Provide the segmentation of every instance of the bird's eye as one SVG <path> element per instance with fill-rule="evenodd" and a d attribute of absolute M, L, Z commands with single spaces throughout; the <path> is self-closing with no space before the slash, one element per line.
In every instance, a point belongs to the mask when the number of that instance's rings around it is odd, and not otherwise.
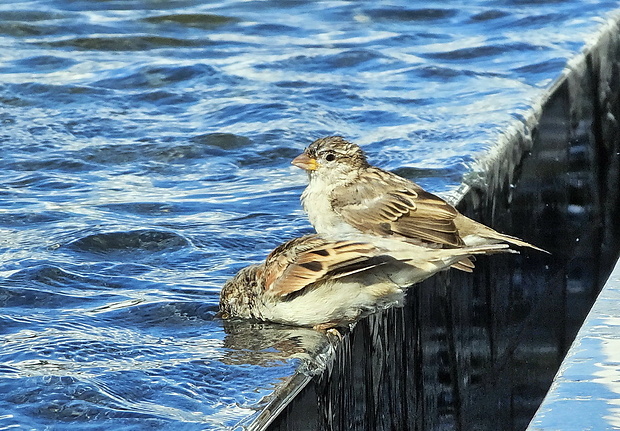
<path fill-rule="evenodd" d="M 336 157 L 333 153 L 329 153 L 325 156 L 325 160 L 329 162 L 334 161 Z"/>

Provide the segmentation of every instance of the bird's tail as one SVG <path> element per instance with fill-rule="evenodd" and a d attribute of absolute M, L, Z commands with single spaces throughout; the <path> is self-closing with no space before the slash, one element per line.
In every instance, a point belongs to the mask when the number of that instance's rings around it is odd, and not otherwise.
<path fill-rule="evenodd" d="M 451 265 L 451 267 L 462 271 L 472 273 L 475 267 L 474 263 L 476 254 L 484 254 L 507 253 L 518 253 L 518 251 L 509 248 L 509 244 L 502 243 L 498 244 L 490 244 L 474 247 L 465 247 L 461 249 L 466 255 L 461 259 Z"/>
<path fill-rule="evenodd" d="M 509 248 L 509 244 L 503 243 L 498 244 L 484 244 L 482 245 L 447 249 L 426 249 L 424 253 L 408 253 L 407 251 L 391 252 L 390 255 L 404 263 L 423 269 L 430 270 L 434 268 L 449 266 L 465 271 L 471 272 L 474 267 L 472 260 L 475 255 L 485 254 L 508 253 L 519 253 Z"/>
<path fill-rule="evenodd" d="M 527 247 L 545 253 L 550 254 L 548 251 L 533 245 L 516 237 L 500 233 L 491 228 L 464 216 L 460 215 L 455 221 L 456 226 L 464 241 L 468 246 L 481 245 L 492 243 L 506 243 L 515 245 L 521 247 Z"/>
<path fill-rule="evenodd" d="M 440 271 L 451 267 L 468 272 L 472 272 L 474 268 L 473 260 L 474 256 L 482 254 L 509 253 L 518 253 L 516 250 L 511 250 L 509 244 L 501 243 L 499 244 L 486 244 L 456 248 L 435 249 L 423 247 L 410 247 L 405 249 L 391 250 L 387 253 L 392 259 L 396 259 L 398 263 L 389 263 L 385 268 L 394 282 L 401 286 L 408 286 L 421 281 Z"/>
<path fill-rule="evenodd" d="M 551 253 L 539 247 L 533 245 L 516 237 L 508 235 L 494 231 L 490 234 L 486 235 L 486 231 L 480 236 L 485 236 L 490 239 L 505 242 L 522 247 L 527 247 L 545 253 L 549 254 Z"/>

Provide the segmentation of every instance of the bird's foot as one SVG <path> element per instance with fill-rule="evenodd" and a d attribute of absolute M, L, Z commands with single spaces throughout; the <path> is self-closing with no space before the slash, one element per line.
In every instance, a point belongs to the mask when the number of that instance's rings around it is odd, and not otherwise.
<path fill-rule="evenodd" d="M 336 337 L 341 341 L 343 339 L 343 335 L 337 328 L 335 323 L 329 322 L 327 323 L 319 324 L 313 326 L 313 329 Z"/>

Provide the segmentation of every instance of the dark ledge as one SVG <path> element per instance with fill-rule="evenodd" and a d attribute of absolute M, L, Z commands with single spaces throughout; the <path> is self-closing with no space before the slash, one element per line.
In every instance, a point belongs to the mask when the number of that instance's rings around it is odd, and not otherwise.
<path fill-rule="evenodd" d="M 474 275 L 450 271 L 434 277 L 410 290 L 405 308 L 393 309 L 361 321 L 337 346 L 325 346 L 326 366 L 315 375 L 300 370 L 279 392 L 247 428 L 278 430 L 431 430 L 525 430 L 548 391 L 555 374 L 616 261 L 620 247 L 620 78 L 620 48 L 618 24 L 611 21 L 593 44 L 577 57 L 540 100 L 538 107 L 499 138 L 494 150 L 480 161 L 479 168 L 468 177 L 455 200 L 462 212 L 499 230 L 520 237 L 552 252 L 551 256 L 523 249 L 521 254 L 477 259 Z"/>

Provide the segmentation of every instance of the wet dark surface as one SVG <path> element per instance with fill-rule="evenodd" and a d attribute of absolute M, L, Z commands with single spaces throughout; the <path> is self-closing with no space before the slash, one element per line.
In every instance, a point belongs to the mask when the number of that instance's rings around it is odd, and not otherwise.
<path fill-rule="evenodd" d="M 423 3 L 393 2 L 389 6 L 368 2 L 205 2 L 190 0 L 71 1 L 53 0 L 0 3 L 0 141 L 3 150 L 0 165 L 0 429 L 224 429 L 247 423 L 297 375 L 311 375 L 325 365 L 332 344 L 317 332 L 274 325 L 225 325 L 215 317 L 221 284 L 242 266 L 261 260 L 277 244 L 311 230 L 298 202 L 306 178 L 289 163 L 312 139 L 339 132 L 364 146 L 374 163 L 416 180 L 434 192 L 452 194 L 466 176 L 483 189 L 498 187 L 477 164 L 515 118 L 522 118 L 535 100 L 617 3 L 608 1 Z M 423 287 L 411 303 L 422 311 L 408 315 L 421 335 L 434 340 L 446 340 L 445 320 L 471 321 L 470 311 L 459 311 L 459 299 L 433 294 L 433 287 Z M 467 396 L 451 388 L 451 377 L 436 387 L 429 383 L 435 369 L 452 370 L 443 352 L 429 358 L 430 369 L 414 364 L 415 375 L 401 371 L 427 394 L 445 394 L 438 405 L 434 397 L 417 400 L 427 412 L 439 405 L 451 421 Z M 473 192 L 466 206 L 470 212 L 541 245 L 565 248 L 544 238 L 524 230 L 528 225 L 501 219 L 509 209 L 492 200 L 475 203 Z M 481 328 L 458 342 L 489 338 L 486 327 L 513 328 L 481 305 L 473 313 Z M 474 279 L 452 280 L 472 287 L 475 279 L 491 275 L 485 265 L 512 266 L 514 257 L 481 261 Z M 479 303 L 490 298 L 502 303 L 504 294 L 443 287 Z M 557 269 L 537 270 L 546 258 L 529 253 L 515 259 L 553 279 Z M 358 420 L 387 416 L 378 406 L 360 413 Z M 374 376 L 388 372 L 388 362 L 379 361 Z M 372 335 L 373 351 L 389 346 Z M 354 389 L 334 375 L 344 394 Z M 430 326 L 417 324 L 434 309 Z M 584 195 L 603 196 L 595 186 Z M 586 261 L 578 272 L 588 273 Z"/>

